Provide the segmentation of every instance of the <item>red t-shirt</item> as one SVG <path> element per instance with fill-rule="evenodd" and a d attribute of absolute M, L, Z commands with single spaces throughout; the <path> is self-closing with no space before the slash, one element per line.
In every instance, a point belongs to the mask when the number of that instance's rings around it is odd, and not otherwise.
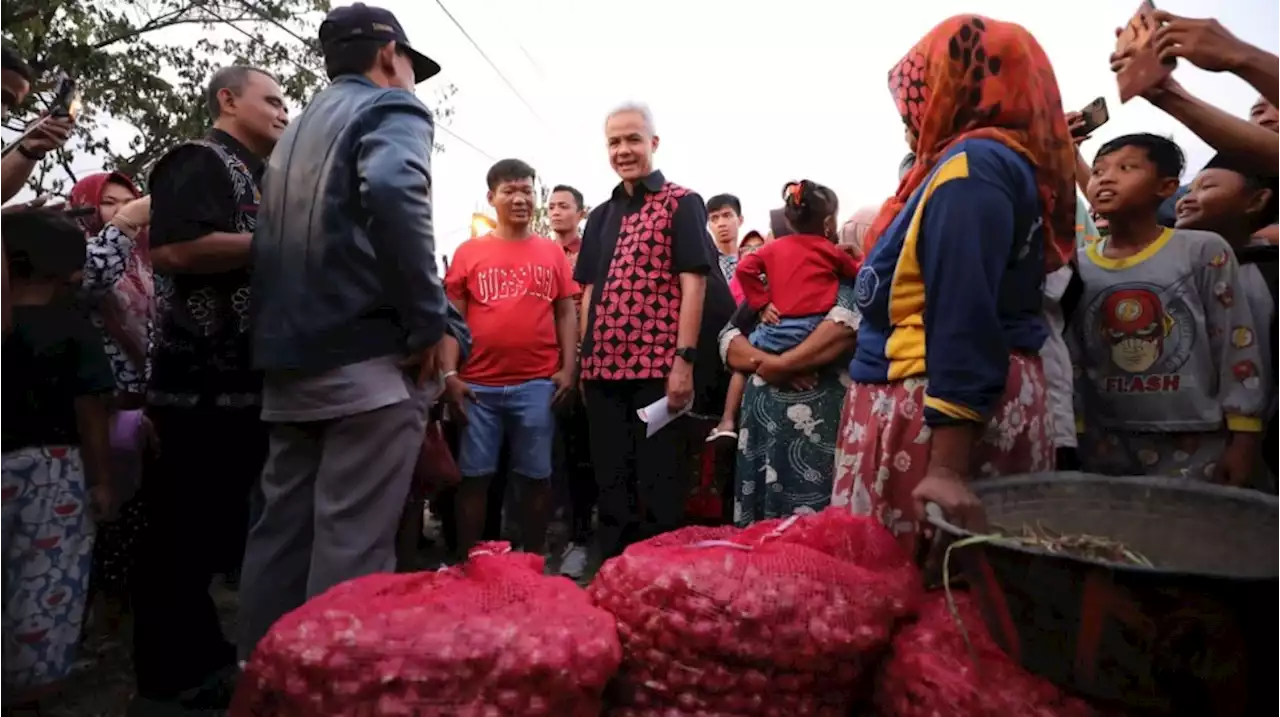
<path fill-rule="evenodd" d="M 856 278 L 860 266 L 859 262 L 828 239 L 817 235 L 788 235 L 766 244 L 758 250 L 741 258 L 735 276 L 749 305 L 758 311 L 771 302 L 782 318 L 796 318 L 827 313 L 835 304 L 840 278 Z M 762 274 L 768 278 L 767 286 L 762 278 Z"/>
<path fill-rule="evenodd" d="M 472 335 L 472 352 L 459 375 L 464 381 L 487 386 L 508 386 L 550 376 L 560 369 L 560 354 L 555 321 L 554 301 L 580 293 L 563 250 L 555 241 L 535 236 L 522 240 L 506 240 L 491 234 L 463 242 L 454 255 L 444 279 L 449 298 L 466 306 L 465 318 Z"/>

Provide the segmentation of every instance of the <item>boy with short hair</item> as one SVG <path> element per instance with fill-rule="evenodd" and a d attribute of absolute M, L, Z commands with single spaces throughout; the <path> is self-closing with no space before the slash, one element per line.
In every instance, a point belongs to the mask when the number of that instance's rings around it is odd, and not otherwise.
<path fill-rule="evenodd" d="M 1094 160 L 1088 190 L 1091 205 L 1110 225 L 1110 236 L 1080 249 L 1078 264 L 1084 290 L 1071 330 L 1081 410 L 1076 412 L 1086 428 L 1081 457 L 1086 469 L 1109 474 L 1150 474 L 1242 485 L 1249 480 L 1256 464 L 1265 403 L 1263 358 L 1256 341 L 1244 340 L 1254 323 L 1243 294 L 1238 264 L 1226 240 L 1211 232 L 1160 227 L 1156 216 L 1161 203 L 1176 192 L 1184 162 L 1181 150 L 1170 140 L 1149 133 L 1122 136 L 1103 145 Z"/>
<path fill-rule="evenodd" d="M 100 337 L 74 299 L 87 252 L 82 228 L 59 210 L 25 210 L 4 216 L 5 249 L 9 263 L 13 327 L 3 340 L 5 372 L 16 379 L 3 394 L 3 412 L 11 418 L 4 424 L 2 441 L 3 515 L 3 626 L 5 638 L 3 671 L 6 705 L 23 702 L 27 692 L 61 681 L 71 675 L 86 609 L 95 520 L 110 520 L 116 507 L 110 476 L 109 411 L 116 383 Z"/>
<path fill-rule="evenodd" d="M 719 264 L 726 281 L 733 281 L 739 260 L 738 251 L 739 235 L 743 222 L 741 203 L 737 197 L 731 194 L 718 194 L 706 201 L 708 225 L 719 254 Z"/>
<path fill-rule="evenodd" d="M 446 398 L 463 409 L 464 424 L 458 459 L 462 480 L 456 499 L 458 550 L 462 556 L 481 539 L 485 521 L 488 486 L 497 470 L 503 440 L 510 442 L 510 471 L 517 482 L 520 501 L 520 537 L 525 551 L 541 554 L 544 550 L 549 512 L 555 423 L 552 408 L 571 390 L 577 357 L 577 338 L 574 296 L 579 293 L 563 249 L 555 242 L 538 236 L 530 230 L 534 211 L 534 169 L 520 160 L 510 159 L 497 162 L 487 173 L 488 199 L 496 211 L 497 225 L 493 233 L 464 242 L 455 253 L 445 279 L 446 292 L 472 331 L 472 354 L 460 372 L 446 373 Z"/>
<path fill-rule="evenodd" d="M 1266 373 L 1268 433 L 1262 456 L 1272 473 L 1264 485 L 1257 486 L 1274 492 L 1274 474 L 1276 467 L 1275 396 L 1276 318 L 1276 247 L 1254 236 L 1260 229 L 1275 224 L 1277 219 L 1276 177 L 1261 177 L 1250 173 L 1248 164 L 1219 153 L 1198 173 L 1177 205 L 1177 228 L 1211 231 L 1221 235 L 1232 247 L 1240 264 L 1241 299 L 1248 305 L 1254 321 L 1252 333 L 1232 337 L 1237 341 L 1254 340 L 1261 348 L 1263 360 L 1260 366 Z"/>
<path fill-rule="evenodd" d="M 557 431 L 555 449 L 555 465 L 561 475 L 562 505 L 567 511 L 569 538 L 560 556 L 560 575 L 578 580 L 586 573 L 593 514 L 597 496 L 595 477 L 589 454 L 589 431 L 585 408 L 579 400 L 565 400 L 556 411 Z M 576 265 L 582 243 L 579 229 L 587 215 L 582 193 L 571 185 L 559 184 L 552 189 L 547 202 L 547 215 L 555 240 L 562 247 L 571 271 Z M 583 311 L 581 290 L 575 283 L 574 306 L 578 315 Z"/>

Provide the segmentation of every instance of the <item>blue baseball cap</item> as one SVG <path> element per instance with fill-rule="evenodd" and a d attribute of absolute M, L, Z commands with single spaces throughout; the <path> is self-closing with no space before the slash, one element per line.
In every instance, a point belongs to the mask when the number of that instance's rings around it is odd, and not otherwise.
<path fill-rule="evenodd" d="M 415 83 L 420 83 L 439 73 L 441 69 L 439 64 L 412 47 L 403 28 L 393 13 L 385 9 L 360 3 L 333 8 L 319 27 L 319 40 L 322 48 L 352 41 L 373 40 L 387 42 L 394 41 L 412 61 Z"/>

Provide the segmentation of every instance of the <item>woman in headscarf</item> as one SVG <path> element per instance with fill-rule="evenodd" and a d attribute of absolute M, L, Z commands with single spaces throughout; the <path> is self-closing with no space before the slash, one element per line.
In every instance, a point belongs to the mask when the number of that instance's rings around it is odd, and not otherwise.
<path fill-rule="evenodd" d="M 926 503 L 937 503 L 954 522 L 980 529 L 983 517 L 980 503 L 967 484 L 975 478 L 1051 469 L 1054 447 L 1046 435 L 1046 380 L 1037 354 L 1047 337 L 1041 309 L 1044 274 L 1061 266 L 1074 248 L 1073 150 L 1051 64 L 1034 38 L 1021 26 L 970 15 L 952 17 L 931 30 L 889 73 L 889 83 L 916 159 L 893 197 L 885 202 L 867 235 L 865 262 L 855 285 L 862 319 L 850 375 L 853 380 L 844 405 L 833 504 L 880 519 L 911 550 Z"/>
<path fill-rule="evenodd" d="M 120 401 L 126 408 L 140 408 L 145 393 L 147 341 L 154 292 L 153 277 L 144 229 L 149 219 L 148 214 L 137 210 L 150 208 L 140 191 L 128 177 L 118 172 L 92 174 L 77 182 L 70 193 L 70 204 L 74 207 L 90 207 L 98 210 L 80 220 L 88 235 L 90 258 L 86 264 L 85 280 L 82 290 L 90 302 L 91 319 L 104 333 L 105 346 L 117 379 Z M 119 222 L 112 222 L 123 209 L 132 203 Z"/>
<path fill-rule="evenodd" d="M 87 233 L 87 258 L 81 293 L 88 306 L 89 318 L 100 333 L 116 384 L 111 425 L 113 493 L 120 506 L 118 519 L 98 526 L 91 587 L 96 603 L 104 609 L 108 630 L 113 630 L 126 601 L 136 537 L 141 533 L 141 502 L 133 496 L 139 487 L 143 446 L 147 429 L 141 410 L 145 397 L 149 342 L 154 293 L 154 283 L 145 229 L 149 221 L 149 202 L 127 176 L 118 172 L 92 174 L 77 182 L 70 193 L 71 206 L 97 209 L 80 220 Z"/>
<path fill-rule="evenodd" d="M 862 259 L 866 236 L 879 212 L 879 206 L 859 208 L 840 228 L 840 244 L 849 247 L 855 258 Z"/>

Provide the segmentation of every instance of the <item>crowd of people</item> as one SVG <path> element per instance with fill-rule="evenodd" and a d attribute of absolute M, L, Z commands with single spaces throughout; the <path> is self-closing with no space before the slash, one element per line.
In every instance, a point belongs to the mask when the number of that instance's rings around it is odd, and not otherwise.
<path fill-rule="evenodd" d="M 1048 56 L 1021 26 L 965 14 L 933 28 L 888 76 L 909 149 L 893 196 L 844 220 L 836 192 L 810 178 L 784 182 L 768 231 L 744 231 L 741 203 L 731 193 L 704 198 L 658 171 L 656 118 L 643 103 L 621 104 L 602 121 L 608 160 L 621 181 L 588 213 L 580 190 L 560 183 L 546 202 L 554 237 L 534 233 L 536 169 L 516 158 L 496 162 L 485 177 L 496 228 L 459 246 L 441 277 L 432 227 L 432 115 L 412 91 L 441 67 L 412 46 L 391 12 L 359 3 L 333 9 L 318 30 L 330 85 L 293 119 L 275 78 L 251 66 L 222 68 L 208 82 L 209 134 L 170 149 L 149 174 L 146 193 L 116 171 L 80 179 L 63 206 L 17 205 L 4 211 L 4 365 L 21 381 L 5 392 L 3 437 L 4 689 L 6 706 L 37 698 L 70 677 L 91 606 L 111 631 L 130 613 L 138 708 L 225 708 L 238 666 L 278 618 L 341 581 L 396 568 L 421 532 L 423 502 L 447 518 L 448 542 L 458 559 L 492 531 L 494 509 L 507 511 L 521 550 L 547 552 L 549 522 L 564 521 L 568 540 L 553 564 L 575 579 L 635 542 L 685 525 L 691 490 L 708 484 L 722 501 L 710 515 L 741 524 L 836 506 L 874 517 L 912 548 L 926 502 L 975 529 L 984 519 L 970 480 L 1055 469 L 1173 477 L 1275 492 L 1277 57 L 1241 42 L 1216 22 L 1156 13 L 1155 50 L 1208 70 L 1238 74 L 1262 95 L 1244 118 L 1202 102 L 1169 76 L 1142 94 L 1219 152 L 1183 186 L 1185 157 L 1173 140 L 1148 133 L 1115 137 L 1085 158 L 1077 113 L 1065 113 Z M 0 164 L 6 202 L 44 155 L 67 141 L 74 118 L 49 115 Z M 38 77 L 8 44 L 3 57 L 4 112 L 16 111 Z M 208 588 L 216 573 L 239 585 L 239 635 L 224 635 Z M 458 430 L 452 457 L 423 435 L 441 404 Z M 457 486 L 426 491 L 417 479 L 426 464 L 456 459 Z M 654 432 L 647 420 L 661 409 L 677 418 Z M 1117 72 L 1134 58 L 1128 50 L 1111 58 Z"/>

